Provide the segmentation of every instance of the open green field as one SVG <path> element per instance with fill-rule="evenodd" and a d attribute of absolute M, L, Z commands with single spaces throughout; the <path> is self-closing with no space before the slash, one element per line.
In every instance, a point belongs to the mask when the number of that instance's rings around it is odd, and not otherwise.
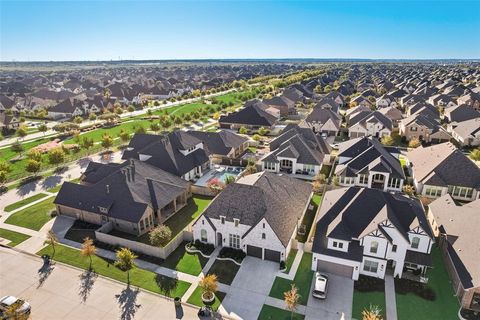
<path fill-rule="evenodd" d="M 51 218 L 50 213 L 56 207 L 53 203 L 55 197 L 51 197 L 47 199 L 36 204 L 19 211 L 13 214 L 6 219 L 5 223 L 19 226 L 38 231 L 42 228 L 44 224 L 48 222 Z"/>
<path fill-rule="evenodd" d="M 159 275 L 153 272 L 135 267 L 130 272 L 130 284 L 153 292 L 172 297 L 178 296 L 181 297 L 187 291 L 191 284 L 187 282 Z M 77 267 L 85 270 L 89 270 L 89 259 L 80 255 L 79 250 L 62 245 L 56 245 L 53 260 Z M 114 266 L 112 262 L 97 256 L 92 256 L 92 268 L 97 274 L 114 279 L 121 282 L 127 283 L 127 274 Z M 50 245 L 37 252 L 37 255 L 52 255 L 53 250 Z"/>
<path fill-rule="evenodd" d="M 5 212 L 10 212 L 26 205 L 33 202 L 48 196 L 47 194 L 43 193 L 39 193 L 37 194 L 27 198 L 25 198 L 19 201 L 6 206 L 4 209 Z"/>
<path fill-rule="evenodd" d="M 1 228 L 0 229 L 0 238 L 2 238 L 6 239 L 10 241 L 8 244 L 9 246 L 13 247 L 17 245 L 30 238 L 30 236 L 17 232 Z"/>
<path fill-rule="evenodd" d="M 455 295 L 439 249 L 434 245 L 431 253 L 433 260 L 433 268 L 427 271 L 428 285 L 435 293 L 436 299 L 432 301 L 424 299 L 412 293 L 402 294 L 397 292 L 396 297 L 398 319 L 402 320 L 407 319 L 420 319 L 424 320 L 445 319 L 458 319 L 457 313 L 460 307 L 459 303 Z"/>

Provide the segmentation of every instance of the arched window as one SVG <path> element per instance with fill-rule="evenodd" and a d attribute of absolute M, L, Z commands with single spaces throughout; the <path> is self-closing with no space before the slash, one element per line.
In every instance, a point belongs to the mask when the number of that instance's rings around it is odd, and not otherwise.
<path fill-rule="evenodd" d="M 377 253 L 378 249 L 378 247 L 379 243 L 377 241 L 373 241 L 371 242 L 370 253 Z"/>
<path fill-rule="evenodd" d="M 420 238 L 415 236 L 415 237 L 412 238 L 411 247 L 417 249 L 419 246 Z"/>
<path fill-rule="evenodd" d="M 201 241 L 203 242 L 207 242 L 207 231 L 205 229 L 201 229 Z"/>

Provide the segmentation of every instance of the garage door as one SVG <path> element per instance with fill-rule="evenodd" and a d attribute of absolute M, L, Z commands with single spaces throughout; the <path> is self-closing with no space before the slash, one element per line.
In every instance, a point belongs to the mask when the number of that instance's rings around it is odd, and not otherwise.
<path fill-rule="evenodd" d="M 331 262 L 324 261 L 318 260 L 317 265 L 317 271 L 325 272 L 333 274 L 350 278 L 352 278 L 353 270 L 354 268 L 350 266 L 346 266 L 344 265 Z"/>
<path fill-rule="evenodd" d="M 262 251 L 263 251 L 261 247 L 254 246 L 248 245 L 247 245 L 247 255 L 257 257 L 261 259 L 262 259 Z"/>
<path fill-rule="evenodd" d="M 264 249 L 264 259 L 267 260 L 278 262 L 280 262 L 280 253 L 281 252 L 268 249 Z"/>

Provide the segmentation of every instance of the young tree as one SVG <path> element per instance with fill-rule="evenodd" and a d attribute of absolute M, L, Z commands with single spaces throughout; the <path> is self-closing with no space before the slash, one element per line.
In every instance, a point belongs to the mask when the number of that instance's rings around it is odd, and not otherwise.
<path fill-rule="evenodd" d="M 209 301 L 213 299 L 216 292 L 217 292 L 218 288 L 218 279 L 216 275 L 214 274 L 208 274 L 201 279 L 199 283 L 199 286 L 202 290 L 202 298 Z"/>
<path fill-rule="evenodd" d="M 58 243 L 58 239 L 56 235 L 55 234 L 52 229 L 50 229 L 47 234 L 47 237 L 45 241 L 45 244 L 53 246 L 52 247 L 53 252 L 52 255 L 52 259 L 55 253 L 55 247 Z"/>
<path fill-rule="evenodd" d="M 408 147 L 412 148 L 416 148 L 420 146 L 421 144 L 419 140 L 420 139 L 414 138 L 409 141 Z"/>
<path fill-rule="evenodd" d="M 248 130 L 244 127 L 242 127 L 239 129 L 239 133 L 242 134 L 247 134 Z"/>
<path fill-rule="evenodd" d="M 63 149 L 61 148 L 57 148 L 50 150 L 48 153 L 48 160 L 50 164 L 54 165 L 58 165 L 64 162 L 65 160 L 65 153 Z"/>
<path fill-rule="evenodd" d="M 94 124 L 97 118 L 97 115 L 94 113 L 90 113 L 89 116 L 89 120 L 94 122 Z"/>
<path fill-rule="evenodd" d="M 392 137 L 393 136 L 387 135 L 381 138 L 381 143 L 386 146 L 390 146 L 393 145 L 394 141 Z"/>
<path fill-rule="evenodd" d="M 183 122 L 181 118 L 179 117 L 175 117 L 174 123 L 176 126 L 180 126 Z"/>
<path fill-rule="evenodd" d="M 268 131 L 266 128 L 262 127 L 260 129 L 259 127 L 258 134 L 260 134 L 262 136 L 266 135 Z"/>
<path fill-rule="evenodd" d="M 73 122 L 77 124 L 81 124 L 83 122 L 83 118 L 79 116 L 76 116 L 73 120 Z"/>
<path fill-rule="evenodd" d="M 108 149 L 112 147 L 113 145 L 113 139 L 110 135 L 106 134 L 105 133 L 102 137 L 102 139 L 101 144 L 103 148 Z"/>
<path fill-rule="evenodd" d="M 133 268 L 135 267 L 135 261 L 134 261 L 137 257 L 130 249 L 126 248 L 121 248 L 120 250 L 116 251 L 116 259 L 117 259 L 114 264 L 116 267 L 125 272 L 127 272 L 127 282 L 128 286 L 130 284 L 129 271 Z"/>
<path fill-rule="evenodd" d="M 22 144 L 17 140 L 18 141 L 16 141 L 11 145 L 11 149 L 13 152 L 18 153 L 21 155 L 24 150 L 24 148 Z"/>
<path fill-rule="evenodd" d="M 38 126 L 38 130 L 44 134 L 44 136 L 47 130 L 48 132 L 48 128 L 46 124 L 41 124 Z"/>
<path fill-rule="evenodd" d="M 153 121 L 150 125 L 150 129 L 154 132 L 157 133 L 160 129 L 160 125 L 158 123 L 154 122 Z"/>
<path fill-rule="evenodd" d="M 228 175 L 225 179 L 225 185 L 227 185 L 235 182 L 235 177 L 230 175 Z"/>
<path fill-rule="evenodd" d="M 94 141 L 93 139 L 86 136 L 81 139 L 79 144 L 81 148 L 87 150 L 87 154 L 89 153 L 88 150 L 94 145 Z"/>
<path fill-rule="evenodd" d="M 92 268 L 92 256 L 96 254 L 96 248 L 93 242 L 93 240 L 87 237 L 88 238 L 85 238 L 83 243 L 82 244 L 81 255 L 85 257 L 88 257 L 90 261 L 89 268 L 90 271 Z"/>
<path fill-rule="evenodd" d="M 30 149 L 27 154 L 27 157 L 32 160 L 39 161 L 43 160 L 42 159 L 42 154 L 39 150 L 35 149 Z"/>
<path fill-rule="evenodd" d="M 149 240 L 152 245 L 156 246 L 160 246 L 165 244 L 170 240 L 172 236 L 172 232 L 170 228 L 167 226 L 162 224 L 156 227 L 149 232 Z"/>
<path fill-rule="evenodd" d="M 291 311 L 291 319 L 293 319 L 293 314 L 295 310 L 296 310 L 299 303 L 300 297 L 298 290 L 295 284 L 291 284 L 291 289 L 288 291 L 284 292 L 284 301 L 287 307 L 287 309 Z"/>
<path fill-rule="evenodd" d="M 130 134 L 129 133 L 122 129 L 118 135 L 118 137 L 119 137 L 121 141 L 125 143 L 129 141 L 130 138 Z"/>
<path fill-rule="evenodd" d="M 36 175 L 40 170 L 41 166 L 41 162 L 35 160 L 29 159 L 26 164 L 25 167 L 26 172 L 33 173 L 31 174 Z"/>
<path fill-rule="evenodd" d="M 410 185 L 404 185 L 403 188 L 404 193 L 405 193 L 410 196 L 413 196 L 415 192 L 415 190 L 414 186 Z"/>
<path fill-rule="evenodd" d="M 20 139 L 23 139 L 26 135 L 27 137 L 28 131 L 28 130 L 26 126 L 24 125 L 22 125 L 17 129 L 16 134 Z"/>
<path fill-rule="evenodd" d="M 362 312 L 362 320 L 383 320 L 381 313 L 381 309 L 377 306 L 371 305 L 369 307 L 364 309 Z"/>
<path fill-rule="evenodd" d="M 252 138 L 253 140 L 258 142 L 259 141 L 263 138 L 258 134 L 254 134 Z"/>
<path fill-rule="evenodd" d="M 8 175 L 6 171 L 0 170 L 0 187 L 3 187 L 6 181 L 7 181 L 7 177 Z"/>
<path fill-rule="evenodd" d="M 146 129 L 142 126 L 141 125 L 135 128 L 135 133 L 138 134 L 144 134 L 146 133 Z"/>
<path fill-rule="evenodd" d="M 472 160 L 476 161 L 480 161 L 480 148 L 475 148 L 477 149 L 472 150 L 469 155 Z"/>

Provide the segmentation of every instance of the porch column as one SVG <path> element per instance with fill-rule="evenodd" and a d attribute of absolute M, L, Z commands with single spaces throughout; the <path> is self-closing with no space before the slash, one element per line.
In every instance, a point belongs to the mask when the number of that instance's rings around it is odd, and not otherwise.
<path fill-rule="evenodd" d="M 372 188 L 373 176 L 374 175 L 370 172 L 369 171 L 368 180 L 368 188 Z"/>
<path fill-rule="evenodd" d="M 383 191 L 387 191 L 387 188 L 389 179 L 389 175 L 384 175 L 385 179 Z"/>
<path fill-rule="evenodd" d="M 174 200 L 174 212 L 176 212 L 177 211 L 176 206 L 177 208 L 176 201 L 176 197 Z"/>

